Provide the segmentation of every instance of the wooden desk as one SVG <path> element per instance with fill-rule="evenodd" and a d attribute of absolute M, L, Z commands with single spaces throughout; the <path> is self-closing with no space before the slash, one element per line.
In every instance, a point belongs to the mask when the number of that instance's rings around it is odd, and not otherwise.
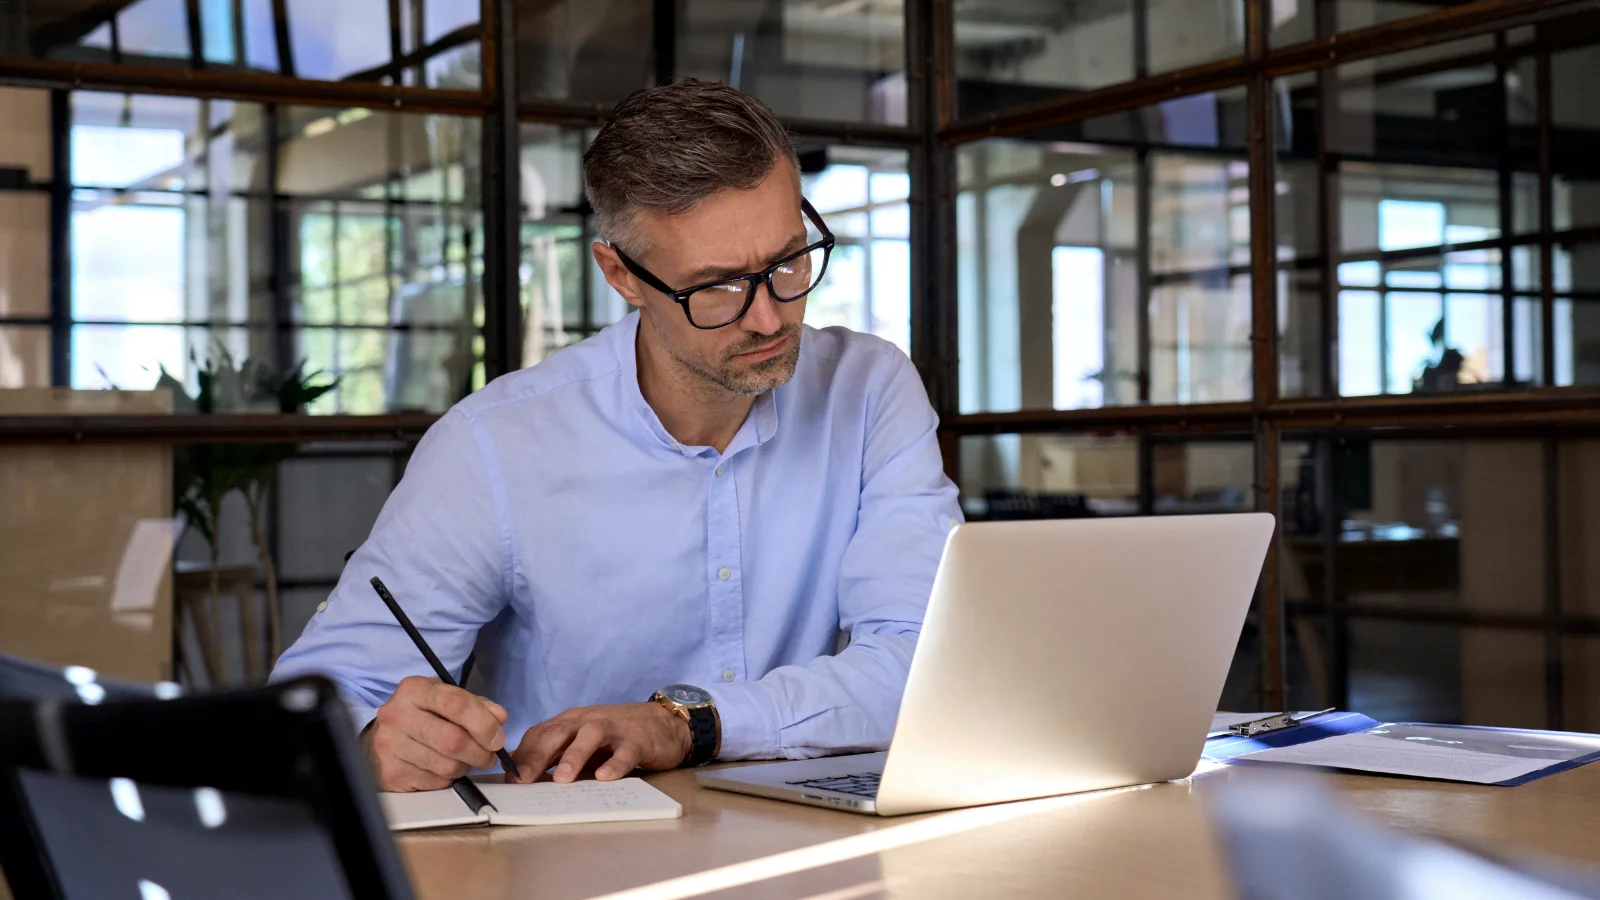
<path fill-rule="evenodd" d="M 1082 896 L 1231 898 L 1232 884 L 1205 811 L 1206 797 L 1233 780 L 1260 777 L 1255 769 L 1223 768 L 1195 776 L 1187 783 L 919 816 L 882 819 L 697 788 L 689 772 L 650 775 L 651 782 L 684 804 L 684 818 L 669 822 L 412 832 L 398 838 L 421 900 L 524 898 L 585 898 L 623 892 L 629 897 L 688 897 L 853 900 L 872 898 L 1007 896 Z M 1600 762 L 1513 789 L 1348 775 L 1326 775 L 1346 804 L 1389 825 L 1505 854 L 1541 856 L 1583 865 L 1600 866 L 1600 769 Z"/>

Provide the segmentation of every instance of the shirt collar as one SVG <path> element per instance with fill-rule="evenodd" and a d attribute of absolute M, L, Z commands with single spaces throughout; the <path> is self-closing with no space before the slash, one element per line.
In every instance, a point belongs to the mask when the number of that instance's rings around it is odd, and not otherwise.
<path fill-rule="evenodd" d="M 680 445 L 663 426 L 657 414 L 644 398 L 639 386 L 636 343 L 641 322 L 640 313 L 635 310 L 604 332 L 610 340 L 622 376 L 620 388 L 625 406 L 658 443 L 685 456 L 697 455 L 691 448 Z M 757 397 L 748 416 L 724 455 L 729 457 L 751 443 L 745 436 L 753 424 L 755 433 L 754 444 L 761 445 L 776 435 L 778 422 L 776 389 L 762 394 Z"/>

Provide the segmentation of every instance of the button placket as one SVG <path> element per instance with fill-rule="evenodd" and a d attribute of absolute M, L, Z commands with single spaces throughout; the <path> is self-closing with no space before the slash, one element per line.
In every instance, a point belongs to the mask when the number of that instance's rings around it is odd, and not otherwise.
<path fill-rule="evenodd" d="M 709 474 L 707 485 L 708 498 L 707 537 L 708 562 L 710 566 L 708 659 L 712 672 L 717 672 L 724 682 L 736 681 L 743 669 L 744 649 L 743 620 L 743 585 L 739 569 L 742 559 L 742 533 L 736 481 L 728 476 L 727 461 L 718 461 Z"/>

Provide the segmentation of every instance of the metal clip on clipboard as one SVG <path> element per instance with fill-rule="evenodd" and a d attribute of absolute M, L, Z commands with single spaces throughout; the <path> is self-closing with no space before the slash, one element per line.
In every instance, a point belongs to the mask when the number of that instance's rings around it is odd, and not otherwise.
<path fill-rule="evenodd" d="M 1293 713 L 1285 712 L 1255 720 L 1229 726 L 1229 731 L 1236 736 L 1251 737 L 1292 727 L 1318 715 L 1332 711 L 1332 708 L 1315 713 L 1311 713 L 1299 719 L 1295 718 Z"/>

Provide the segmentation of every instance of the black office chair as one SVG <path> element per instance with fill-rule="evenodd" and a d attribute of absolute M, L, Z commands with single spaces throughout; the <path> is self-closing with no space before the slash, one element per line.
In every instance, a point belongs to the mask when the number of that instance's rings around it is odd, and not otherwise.
<path fill-rule="evenodd" d="M 247 690 L 165 700 L 122 698 L 92 704 L 80 701 L 77 689 L 21 699 L 13 689 L 0 699 L 0 866 L 17 898 L 235 898 L 336 897 L 408 900 L 412 895 L 348 717 L 332 684 L 321 678 L 307 678 Z"/>
<path fill-rule="evenodd" d="M 61 667 L 48 665 L 0 653 L 0 698 L 76 700 L 96 703 L 108 700 L 161 698 L 175 696 L 179 689 L 173 684 L 147 685 L 107 678 L 89 669 L 77 666 Z"/>

